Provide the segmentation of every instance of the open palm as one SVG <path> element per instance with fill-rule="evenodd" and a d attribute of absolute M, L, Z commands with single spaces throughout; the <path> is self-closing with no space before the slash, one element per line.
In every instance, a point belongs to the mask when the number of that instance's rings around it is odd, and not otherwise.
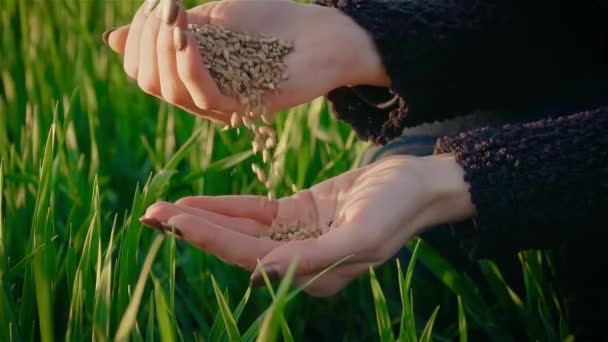
<path fill-rule="evenodd" d="M 261 196 L 248 196 L 190 197 L 182 199 L 174 204 L 160 202 L 150 207 L 144 217 L 167 223 L 179 230 L 182 239 L 218 257 L 228 263 L 240 266 L 250 271 L 255 269 L 259 258 L 270 276 L 280 279 L 295 256 L 298 261 L 295 283 L 301 285 L 339 260 L 351 256 L 347 260 L 322 276 L 304 290 L 315 296 L 328 296 L 334 294 L 355 278 L 368 271 L 369 267 L 381 264 L 397 252 L 407 240 L 420 230 L 428 218 L 427 208 L 431 199 L 423 188 L 424 184 L 416 167 L 411 167 L 407 157 L 393 157 L 360 169 L 354 170 L 323 182 L 311 188 L 272 202 Z M 256 238 L 257 234 L 268 229 L 273 222 L 282 223 L 295 221 L 317 225 L 327 232 L 318 238 L 286 242 L 280 242 L 264 238 Z"/>

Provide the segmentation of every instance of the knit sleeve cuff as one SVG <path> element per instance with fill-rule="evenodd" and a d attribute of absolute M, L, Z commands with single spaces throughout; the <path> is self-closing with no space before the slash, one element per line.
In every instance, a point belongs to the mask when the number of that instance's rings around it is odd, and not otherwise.
<path fill-rule="evenodd" d="M 596 110 L 557 118 L 551 118 L 526 124 L 508 125 L 496 128 L 484 128 L 437 140 L 436 153 L 454 153 L 456 160 L 465 169 L 465 179 L 470 185 L 471 199 L 478 212 L 473 229 L 454 232 L 474 258 L 491 257 L 530 248 L 539 249 L 553 247 L 566 240 L 575 227 L 586 226 L 597 220 L 608 207 L 606 198 L 608 183 L 604 181 L 608 175 L 608 108 L 601 108 Z"/>
<path fill-rule="evenodd" d="M 331 110 L 336 118 L 348 123 L 355 131 L 362 140 L 371 141 L 377 144 L 385 144 L 390 140 L 401 135 L 404 126 L 403 122 L 407 113 L 407 106 L 404 99 L 389 89 L 380 87 L 364 86 L 356 86 L 354 87 L 344 87 L 338 88 L 330 92 L 327 96 Z"/>

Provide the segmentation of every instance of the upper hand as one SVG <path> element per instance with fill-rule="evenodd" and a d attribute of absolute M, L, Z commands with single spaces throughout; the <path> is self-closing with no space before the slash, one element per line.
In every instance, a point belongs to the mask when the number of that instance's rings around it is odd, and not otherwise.
<path fill-rule="evenodd" d="M 263 196 L 188 197 L 175 203 L 156 203 L 148 209 L 145 216 L 176 227 L 184 240 L 230 263 L 254 272 L 259 258 L 270 277 L 281 278 L 294 258 L 298 258 L 295 283 L 300 286 L 339 260 L 351 256 L 344 262 L 323 275 L 304 291 L 316 296 L 328 296 L 334 294 L 355 278 L 368 271 L 370 266 L 380 265 L 391 257 L 412 237 L 430 226 L 471 216 L 474 212 L 461 168 L 452 157 L 441 158 L 391 157 L 365 167 L 348 172 L 290 196 L 270 202 Z M 317 225 L 328 232 L 315 239 L 282 242 L 256 237 L 257 233 L 267 230 L 272 222 L 299 222 Z M 260 279 L 254 274 L 252 280 Z"/>
<path fill-rule="evenodd" d="M 131 78 L 136 79 L 142 90 L 180 107 L 191 113 L 202 115 L 212 120 L 227 123 L 232 112 L 243 112 L 244 108 L 237 100 L 223 95 L 204 66 L 195 41 L 187 31 L 187 24 L 218 24 L 229 30 L 269 35 L 294 42 L 295 48 L 285 59 L 289 79 L 278 84 L 280 92 L 274 93 L 266 92 L 265 99 L 272 113 L 304 103 L 322 95 L 339 86 L 362 84 L 380 85 L 389 82 L 371 40 L 363 30 L 348 17 L 336 9 L 313 5 L 300 4 L 286 0 L 227 0 L 207 3 L 186 11 L 174 0 L 160 0 L 151 13 L 147 9 L 149 4 L 154 4 L 154 0 L 147 0 L 137 12 L 130 25 L 113 30 L 106 38 L 111 49 L 124 56 L 124 69 Z M 174 42 L 174 27 L 186 33 L 187 43 L 183 50 L 177 51 Z M 163 20 L 162 18 L 174 19 L 170 14 L 172 6 L 177 13 L 174 20 Z"/>

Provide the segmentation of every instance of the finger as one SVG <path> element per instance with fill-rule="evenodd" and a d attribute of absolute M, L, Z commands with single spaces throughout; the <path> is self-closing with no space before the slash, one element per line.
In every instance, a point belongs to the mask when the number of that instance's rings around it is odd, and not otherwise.
<path fill-rule="evenodd" d="M 123 56 L 125 52 L 125 48 L 127 39 L 131 25 L 126 25 L 121 27 L 113 29 L 107 30 L 103 35 L 103 40 L 105 44 L 109 46 L 112 50 L 122 56 Z"/>
<path fill-rule="evenodd" d="M 140 6 L 133 19 L 129 30 L 127 40 L 126 40 L 123 66 L 126 73 L 133 79 L 137 79 L 139 59 L 140 41 L 140 37 L 146 18 L 149 14 L 150 9 L 155 7 L 157 2 L 153 0 L 148 0 Z"/>
<path fill-rule="evenodd" d="M 177 70 L 175 56 L 175 47 L 173 37 L 173 28 L 178 22 L 182 25 L 185 25 L 186 19 L 186 14 L 181 7 L 181 5 L 174 0 L 161 0 L 160 9 L 161 7 L 160 27 L 157 39 L 157 63 L 159 72 L 161 93 L 163 98 L 167 101 L 174 104 L 182 104 L 191 102 L 191 98 L 187 90 L 177 75 Z"/>
<path fill-rule="evenodd" d="M 161 89 L 156 51 L 157 49 L 157 39 L 161 25 L 160 12 L 162 5 L 160 4 L 155 6 L 154 10 L 146 18 L 142 29 L 140 43 L 138 70 L 137 79 L 139 87 L 145 92 L 158 97 L 161 95 Z"/>
<path fill-rule="evenodd" d="M 186 241 L 230 264 L 237 265 L 250 271 L 254 269 L 258 260 L 262 258 L 272 250 L 282 243 L 268 239 L 259 239 L 230 230 L 224 229 L 200 217 L 187 214 L 181 214 L 170 218 L 168 226 L 173 226 L 178 230 L 181 235 L 182 240 Z"/>
<path fill-rule="evenodd" d="M 240 217 L 230 217 L 205 210 L 186 206 L 179 206 L 175 204 L 166 202 L 159 202 L 150 206 L 146 211 L 144 218 L 153 218 L 161 222 L 167 222 L 172 217 L 181 214 L 188 214 L 200 217 L 205 219 L 212 223 L 217 225 L 225 229 L 229 229 L 252 236 L 256 236 L 258 234 L 268 230 L 269 226 L 254 220 Z"/>
<path fill-rule="evenodd" d="M 188 90 L 194 102 L 199 108 L 210 109 L 221 107 L 223 111 L 228 112 L 241 111 L 241 106 L 235 99 L 223 95 L 212 78 L 206 66 L 199 50 L 198 45 L 192 33 L 188 33 L 184 27 L 178 26 L 174 32 L 174 39 L 177 49 L 176 58 L 177 72 L 181 81 Z M 221 98 L 221 105 L 218 103 Z"/>
<path fill-rule="evenodd" d="M 240 217 L 249 218 L 265 224 L 270 225 L 277 214 L 279 203 L 276 199 L 270 201 L 265 197 L 261 196 L 243 195 L 228 195 L 224 196 L 200 196 L 186 197 L 176 201 L 176 205 L 196 208 L 231 217 Z"/>
<path fill-rule="evenodd" d="M 181 206 L 189 206 L 215 212 L 226 216 L 247 217 L 269 225 L 274 222 L 279 223 L 285 223 L 298 222 L 308 225 L 319 225 L 325 232 L 331 220 L 335 207 L 335 203 L 318 198 L 316 200 L 314 194 L 308 190 L 303 190 L 293 195 L 276 200 L 269 201 L 266 197 L 260 196 L 238 195 L 216 196 L 202 196 L 186 197 L 179 200 L 175 203 Z M 324 208 L 319 208 L 320 204 Z"/>
<path fill-rule="evenodd" d="M 175 63 L 175 47 L 172 28 L 176 25 L 186 26 L 186 14 L 181 4 L 174 0 L 160 0 L 159 4 L 154 12 L 155 16 L 154 20 L 158 23 L 158 29 L 155 44 L 155 49 L 150 52 L 156 51 L 155 59 L 158 80 L 156 89 L 151 89 L 158 94 L 156 96 L 192 114 L 200 115 L 216 123 L 227 124 L 229 121 L 229 116 L 221 112 L 205 110 L 198 107 L 192 100 L 190 95 L 177 74 Z"/>

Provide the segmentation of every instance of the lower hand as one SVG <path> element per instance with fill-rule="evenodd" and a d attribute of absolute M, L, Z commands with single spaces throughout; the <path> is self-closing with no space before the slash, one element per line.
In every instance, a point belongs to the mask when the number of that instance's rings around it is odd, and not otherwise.
<path fill-rule="evenodd" d="M 296 285 L 303 285 L 316 275 L 345 257 L 352 256 L 317 279 L 304 290 L 314 296 L 331 296 L 357 277 L 367 272 L 370 266 L 380 265 L 390 258 L 412 237 L 433 225 L 463 219 L 475 214 L 461 168 L 450 155 L 426 157 L 391 157 L 333 178 L 291 196 L 269 202 L 264 196 L 188 197 L 174 203 L 157 203 L 148 208 L 143 221 L 147 223 L 156 221 L 164 223 L 165 227 L 176 227 L 180 238 L 230 263 L 254 272 L 251 282 L 258 283 L 262 280 L 256 266 L 259 258 L 270 278 L 281 278 L 294 258 L 298 258 L 295 281 Z M 316 239 L 281 242 L 255 236 L 267 230 L 273 221 L 277 223 L 299 222 L 320 227 L 328 231 Z"/>
<path fill-rule="evenodd" d="M 389 82 L 371 39 L 364 30 L 348 17 L 336 9 L 314 5 L 299 4 L 288 0 L 229 0 L 210 2 L 185 11 L 176 0 L 147 0 L 137 12 L 130 25 L 121 27 L 104 35 L 104 39 L 112 49 L 124 57 L 124 70 L 131 78 L 136 79 L 142 90 L 190 112 L 218 122 L 227 123 L 232 112 L 244 112 L 244 107 L 235 99 L 223 95 L 205 67 L 193 37 L 187 33 L 187 24 L 217 24 L 234 31 L 263 34 L 294 42 L 294 51 L 286 56 L 285 62 L 289 78 L 279 84 L 279 93 L 265 93 L 264 98 L 271 113 L 296 106 L 323 95 L 339 86 L 362 84 L 381 85 Z M 181 50 L 177 49 L 174 40 L 174 34 L 178 35 L 185 33 L 185 47 Z"/>

